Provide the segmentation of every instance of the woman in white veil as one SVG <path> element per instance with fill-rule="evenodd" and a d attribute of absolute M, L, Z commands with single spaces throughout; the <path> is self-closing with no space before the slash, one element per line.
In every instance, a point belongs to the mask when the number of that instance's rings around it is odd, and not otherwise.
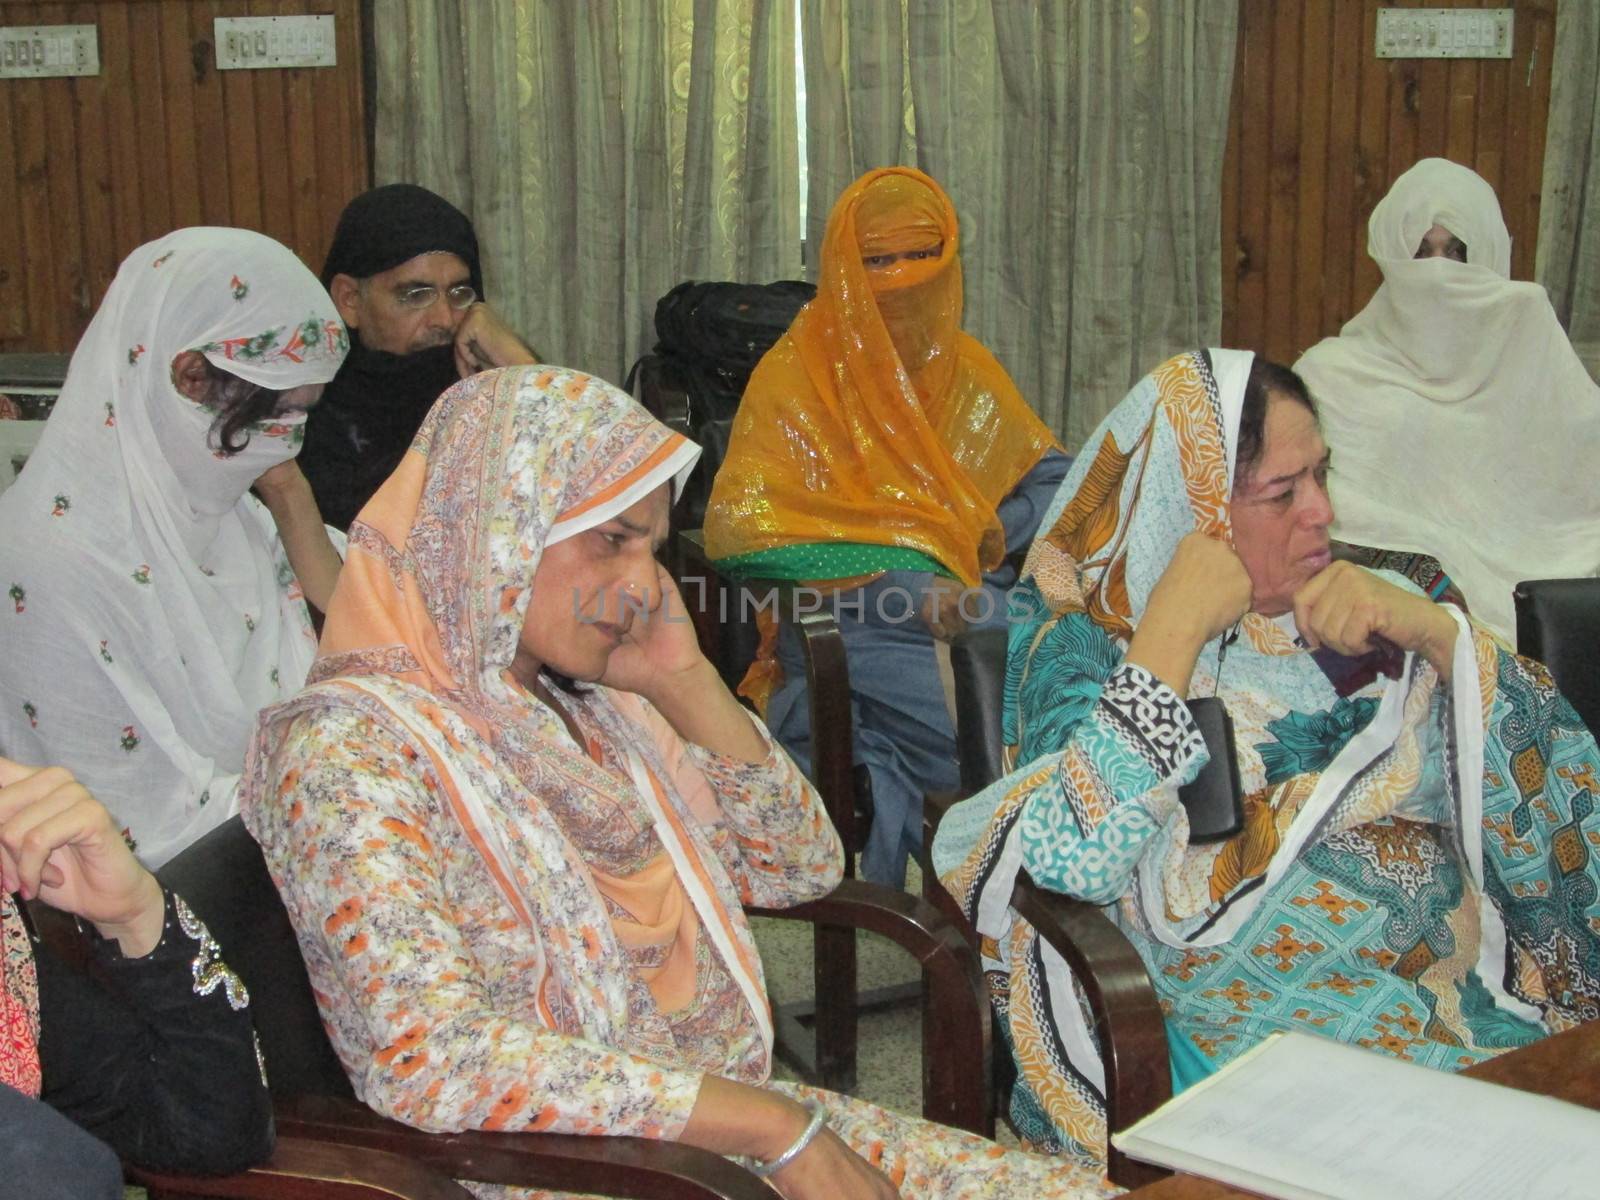
<path fill-rule="evenodd" d="M 1600 392 L 1569 344 L 1542 287 L 1510 279 L 1510 239 L 1492 188 L 1470 169 L 1443 159 L 1424 159 L 1402 175 L 1371 214 L 1368 249 L 1385 277 L 1373 300 L 1334 337 L 1319 342 L 1294 366 L 1316 395 L 1325 438 L 1332 452 L 1331 495 L 1338 518 L 1332 534 L 1345 543 L 1436 558 L 1478 618 L 1508 642 L 1514 640 L 1513 586 L 1525 579 L 1592 575 L 1600 568 L 1600 475 L 1591 468 L 1600 450 Z M 1430 241 L 1464 248 L 1464 262 L 1447 255 L 1420 257 Z"/>
<path fill-rule="evenodd" d="M 0 503 L 0 694 L 0 746 L 6 756 L 33 764 L 63 763 L 104 802 L 141 858 L 153 869 L 237 810 L 233 798 L 257 711 L 300 690 L 316 649 L 306 601 L 325 607 L 340 565 L 294 459 L 302 442 L 306 412 L 346 356 L 346 331 L 322 285 L 290 250 L 264 235 L 237 229 L 193 227 L 138 248 L 124 262 L 73 356 L 64 387 L 41 441 Z"/>

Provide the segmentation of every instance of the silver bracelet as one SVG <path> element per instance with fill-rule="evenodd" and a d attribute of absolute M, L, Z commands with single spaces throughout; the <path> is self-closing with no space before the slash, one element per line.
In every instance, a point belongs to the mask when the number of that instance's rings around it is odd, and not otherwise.
<path fill-rule="evenodd" d="M 796 1158 L 813 1142 L 825 1123 L 828 1110 L 817 1100 L 806 1100 L 805 1105 L 811 1114 L 808 1124 L 795 1141 L 777 1158 L 767 1163 L 755 1162 L 750 1169 L 761 1178 L 770 1177 L 788 1165 Z"/>

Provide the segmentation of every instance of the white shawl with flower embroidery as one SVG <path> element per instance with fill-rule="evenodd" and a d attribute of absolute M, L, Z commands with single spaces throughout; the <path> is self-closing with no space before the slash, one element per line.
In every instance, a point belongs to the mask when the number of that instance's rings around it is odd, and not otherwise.
<path fill-rule="evenodd" d="M 313 658 L 314 640 L 303 598 L 280 551 L 271 519 L 247 490 L 263 472 L 297 453 L 303 434 L 304 414 L 251 425 L 245 450 L 223 458 L 208 434 L 216 414 L 186 399 L 171 382 L 171 362 L 184 350 L 199 350 L 218 368 L 263 387 L 283 390 L 330 380 L 346 354 L 346 333 L 325 290 L 291 251 L 264 235 L 242 230 L 200 227 L 176 232 L 130 254 L 74 354 L 63 390 L 37 449 L 0 503 L 0 673 L 0 752 L 26 762 L 65 765 L 108 806 L 148 865 L 157 866 L 234 812 L 233 796 L 257 710 L 298 690 Z"/>

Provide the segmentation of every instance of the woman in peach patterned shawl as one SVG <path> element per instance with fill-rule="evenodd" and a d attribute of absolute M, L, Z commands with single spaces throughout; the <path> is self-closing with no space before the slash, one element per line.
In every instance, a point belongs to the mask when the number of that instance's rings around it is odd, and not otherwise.
<path fill-rule="evenodd" d="M 912 1196 L 1097 1194 L 1095 1177 L 833 1095 L 767 1087 L 773 1037 L 761 966 L 741 905 L 790 905 L 828 892 L 841 876 L 841 850 L 815 792 L 714 676 L 652 552 L 667 523 L 667 485 L 682 479 L 698 452 L 609 385 L 572 371 L 542 367 L 485 372 L 449 390 L 427 420 L 411 453 L 357 519 L 310 688 L 264 715 L 249 769 L 244 812 L 287 903 L 332 1041 L 360 1097 L 380 1112 L 429 1130 L 520 1129 L 669 1138 L 771 1161 L 807 1124 L 797 1095 L 827 1106 L 829 1129 L 773 1179 L 787 1197 L 886 1197 L 889 1174 Z"/>

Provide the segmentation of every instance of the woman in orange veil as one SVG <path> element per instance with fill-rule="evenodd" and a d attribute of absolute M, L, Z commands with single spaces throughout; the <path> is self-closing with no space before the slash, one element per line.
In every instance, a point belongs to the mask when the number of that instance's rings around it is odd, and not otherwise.
<path fill-rule="evenodd" d="M 866 878 L 898 885 L 920 833 L 921 796 L 928 788 L 956 786 L 954 735 L 939 678 L 933 642 L 973 625 L 1004 623 L 1006 589 L 1016 577 L 1005 557 L 1026 546 L 1070 462 L 995 358 L 963 330 L 958 218 L 949 199 L 932 179 L 909 167 L 871 170 L 844 191 L 830 216 L 822 251 L 818 294 L 758 366 L 746 390 L 705 521 L 707 549 L 720 568 L 735 575 L 816 583 L 833 592 L 850 659 L 857 758 L 871 773 L 875 822 L 860 864 Z M 787 631 L 767 642 L 745 690 L 764 705 L 770 728 L 803 766 L 809 765 L 810 731 L 799 645 Z"/>

